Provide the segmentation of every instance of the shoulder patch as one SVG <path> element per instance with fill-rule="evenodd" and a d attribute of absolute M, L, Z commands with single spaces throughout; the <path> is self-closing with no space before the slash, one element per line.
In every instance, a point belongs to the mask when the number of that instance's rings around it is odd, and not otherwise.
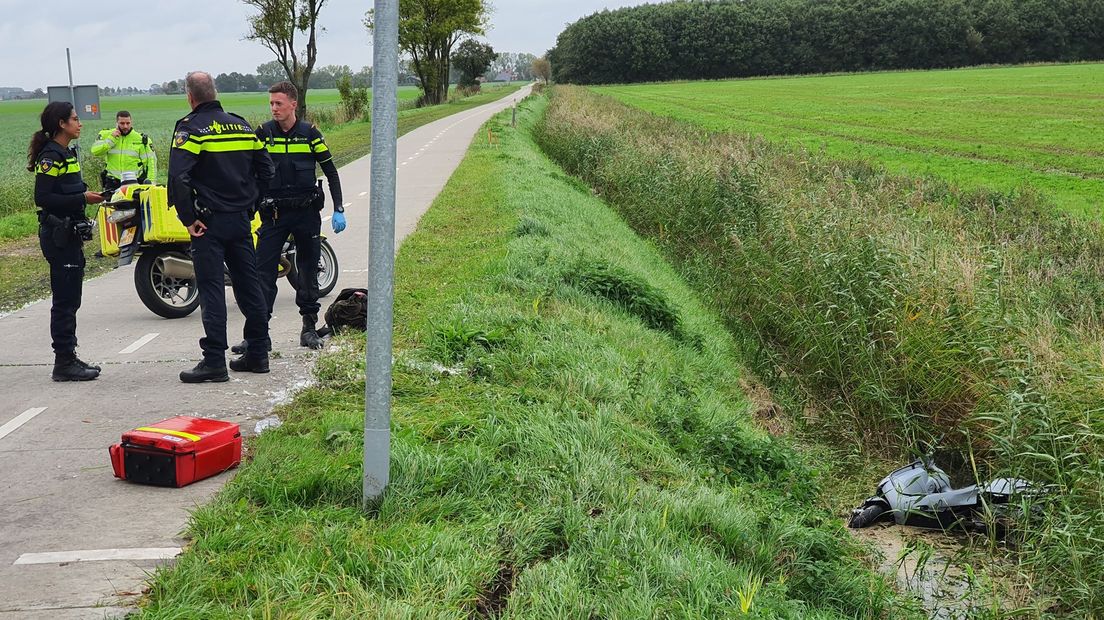
<path fill-rule="evenodd" d="M 54 165 L 54 161 L 48 158 L 44 158 L 39 161 L 38 171 L 42 173 L 48 172 Z"/>
<path fill-rule="evenodd" d="M 177 131 L 174 136 L 174 145 L 177 147 L 181 147 L 187 141 L 189 137 L 189 133 L 186 131 Z"/>

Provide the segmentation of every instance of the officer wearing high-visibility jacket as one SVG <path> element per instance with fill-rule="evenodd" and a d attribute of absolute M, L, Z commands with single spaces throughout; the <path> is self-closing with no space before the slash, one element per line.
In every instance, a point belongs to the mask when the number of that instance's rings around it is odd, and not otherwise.
<path fill-rule="evenodd" d="M 92 155 L 106 157 L 104 171 L 100 174 L 103 190 L 113 190 L 119 187 L 124 172 L 133 172 L 140 183 L 156 183 L 156 173 L 157 161 L 153 146 L 147 135 L 133 130 L 133 119 L 128 111 L 122 110 L 116 113 L 116 128 L 102 130 L 91 148 Z"/>
<path fill-rule="evenodd" d="M 38 207 L 40 248 L 49 265 L 52 298 L 50 329 L 55 359 L 52 374 L 53 381 L 83 381 L 97 379 L 101 367 L 85 363 L 76 356 L 76 315 L 81 303 L 85 258 L 82 246 L 83 241 L 91 238 L 91 223 L 85 215 L 85 205 L 103 202 L 99 194 L 89 191 L 83 180 L 78 159 L 69 143 L 80 136 L 81 124 L 72 104 L 68 102 L 52 102 L 47 105 L 40 116 L 41 129 L 33 134 L 28 150 L 28 170 L 35 172 L 34 200 Z"/>
<path fill-rule="evenodd" d="M 203 72 L 191 72 L 185 80 L 185 90 L 192 112 L 177 122 L 170 151 L 168 174 L 168 198 L 192 237 L 192 255 L 200 298 L 205 336 L 199 341 L 204 357 L 194 368 L 180 373 L 181 382 L 191 383 L 228 381 L 225 354 L 227 348 L 225 295 L 223 265 L 228 267 L 237 304 L 245 317 L 244 336 L 250 351 L 229 363 L 231 371 L 265 373 L 269 371 L 268 352 L 269 346 L 268 313 L 258 276 L 250 223 L 255 206 L 274 173 L 272 160 L 246 120 L 222 110 L 211 75 Z"/>
<path fill-rule="evenodd" d="M 316 330 L 319 308 L 318 268 L 320 256 L 321 210 L 324 206 L 324 197 L 320 185 L 316 186 L 316 165 L 320 166 L 327 178 L 334 209 L 332 226 L 335 233 L 340 233 L 346 226 L 339 175 L 323 137 L 316 126 L 296 118 L 297 88 L 288 81 L 275 83 L 269 90 L 272 120 L 265 123 L 257 130 L 258 137 L 266 146 L 277 169 L 261 209 L 262 225 L 258 232 L 258 267 L 270 315 L 276 298 L 278 266 L 284 243 L 290 235 L 295 239 L 297 268 L 300 276 L 295 298 L 302 318 L 300 345 L 314 349 L 321 348 L 323 343 Z"/>

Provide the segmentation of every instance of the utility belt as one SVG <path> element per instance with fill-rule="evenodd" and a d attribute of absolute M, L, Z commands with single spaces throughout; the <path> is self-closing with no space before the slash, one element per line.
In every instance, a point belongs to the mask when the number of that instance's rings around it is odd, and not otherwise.
<path fill-rule="evenodd" d="M 325 195 L 322 189 L 321 180 L 314 188 L 303 193 L 292 196 L 278 197 L 265 197 L 260 204 L 261 214 L 277 220 L 281 211 L 295 211 L 311 209 L 321 211 L 324 206 Z"/>
<path fill-rule="evenodd" d="M 93 238 L 93 231 L 95 227 L 95 222 L 85 217 L 68 217 L 62 218 L 42 210 L 37 215 L 41 226 L 52 229 L 51 235 L 55 245 L 59 247 L 66 247 L 74 243 L 80 244 Z"/>
<path fill-rule="evenodd" d="M 121 180 L 109 175 L 105 169 L 100 172 L 101 186 L 105 192 L 113 192 L 119 188 L 122 184 Z M 148 174 L 144 167 L 139 169 L 137 184 L 148 184 Z"/>

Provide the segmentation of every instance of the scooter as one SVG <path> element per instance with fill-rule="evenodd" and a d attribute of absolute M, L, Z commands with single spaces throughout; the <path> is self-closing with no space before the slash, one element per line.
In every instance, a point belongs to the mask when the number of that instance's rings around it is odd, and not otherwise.
<path fill-rule="evenodd" d="M 149 310 L 164 318 L 181 318 L 193 313 L 200 303 L 194 268 L 190 253 L 190 235 L 177 218 L 175 208 L 168 205 L 166 187 L 140 184 L 127 179 L 102 206 L 98 222 L 102 254 L 118 258 L 118 266 L 129 265 L 137 257 L 134 273 L 135 287 L 140 299 Z M 320 296 L 327 296 L 336 285 L 339 269 L 336 254 L 323 235 L 317 276 Z M 290 237 L 284 243 L 278 267 L 278 277 L 286 277 L 293 288 L 297 288 L 301 277 L 296 267 L 294 240 Z M 261 219 L 257 215 L 253 221 L 254 244 Z"/>
<path fill-rule="evenodd" d="M 1013 478 L 998 478 L 982 483 L 954 489 L 947 474 L 932 462 L 931 456 L 916 460 L 892 472 L 880 481 L 875 494 L 853 510 L 848 525 L 852 528 L 864 528 L 877 522 L 893 520 L 896 524 L 943 530 L 959 528 L 969 531 L 987 532 L 993 524 L 1001 535 L 1011 518 L 1020 512 L 1020 499 L 1041 494 L 1042 490 L 1025 480 Z"/>

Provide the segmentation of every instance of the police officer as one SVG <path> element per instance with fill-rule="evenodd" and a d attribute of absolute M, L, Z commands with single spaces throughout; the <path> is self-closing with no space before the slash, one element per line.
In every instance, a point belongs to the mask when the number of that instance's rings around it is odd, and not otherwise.
<path fill-rule="evenodd" d="M 122 110 L 116 113 L 116 128 L 102 130 L 91 148 L 92 155 L 106 157 L 104 170 L 101 175 L 102 188 L 106 191 L 112 191 L 118 188 L 125 172 L 133 172 L 139 183 L 156 183 L 156 154 L 147 135 L 133 130 L 133 119 L 128 111 Z"/>
<path fill-rule="evenodd" d="M 91 238 L 91 223 L 85 215 L 85 205 L 104 201 L 99 194 L 88 191 L 81 175 L 78 159 L 74 150 L 69 147 L 70 142 L 79 138 L 82 126 L 72 104 L 68 102 L 52 102 L 46 106 L 40 117 L 41 129 L 33 134 L 28 150 L 28 170 L 36 172 L 34 201 L 38 207 L 40 248 L 49 265 L 52 300 L 50 328 L 55 359 L 52 374 L 53 381 L 83 381 L 95 379 L 100 375 L 100 367 L 85 363 L 76 356 L 76 313 L 81 304 L 85 259 L 82 246 L 85 237 Z"/>
<path fill-rule="evenodd" d="M 264 142 L 276 168 L 276 173 L 269 186 L 266 199 L 261 208 L 262 225 L 258 232 L 258 267 L 270 316 L 277 292 L 278 266 L 284 243 L 291 234 L 295 240 L 297 269 L 300 276 L 295 299 L 303 321 L 299 345 L 317 349 L 324 345 L 315 328 L 320 308 L 317 276 L 320 254 L 321 210 L 324 206 L 324 196 L 315 182 L 316 165 L 320 166 L 327 178 L 333 205 L 332 227 L 335 233 L 340 233 L 346 226 L 339 175 L 323 137 L 316 126 L 296 118 L 297 88 L 287 80 L 275 84 L 269 88 L 272 118 L 257 130 L 258 139 Z"/>
<path fill-rule="evenodd" d="M 268 373 L 268 314 L 257 273 L 250 221 L 262 188 L 267 186 L 274 173 L 271 158 L 246 120 L 222 110 L 211 75 L 203 72 L 191 72 L 185 80 L 186 94 L 193 111 L 177 122 L 170 151 L 168 181 L 169 200 L 192 237 L 192 255 L 200 297 L 205 335 L 200 342 L 204 357 L 193 369 L 181 372 L 180 381 L 191 383 L 228 381 L 225 354 L 227 348 L 225 295 L 223 265 L 228 267 L 237 304 L 245 317 L 244 336 L 249 345 L 249 352 L 229 364 L 231 370 Z"/>

